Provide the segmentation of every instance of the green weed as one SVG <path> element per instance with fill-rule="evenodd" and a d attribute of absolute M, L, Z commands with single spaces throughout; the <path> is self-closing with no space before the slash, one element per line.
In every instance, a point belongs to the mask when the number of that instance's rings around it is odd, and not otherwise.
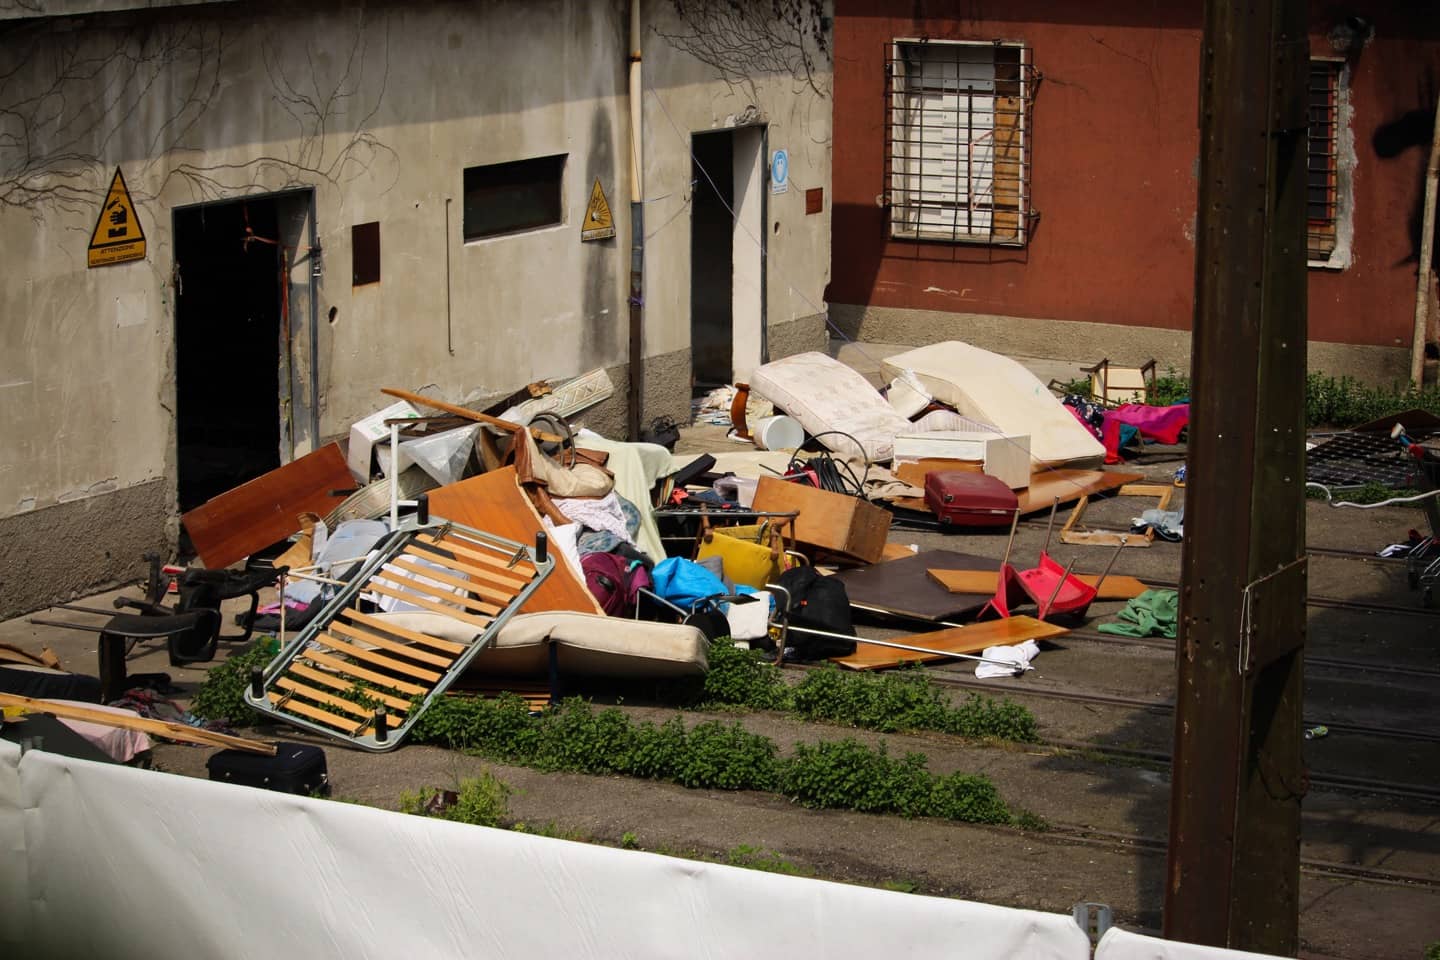
<path fill-rule="evenodd" d="M 622 836 L 620 840 L 620 845 L 622 849 L 634 850 L 639 848 L 639 843 L 637 834 L 628 830 Z"/>
<path fill-rule="evenodd" d="M 511 791 L 509 786 L 487 770 L 478 777 L 461 779 L 457 790 L 450 794 L 437 788 L 424 788 L 414 793 L 407 792 L 400 795 L 400 812 L 414 815 L 433 816 L 450 821 L 498 828 L 508 816 L 508 799 Z"/>
<path fill-rule="evenodd" d="M 244 694 L 249 684 L 252 667 L 265 668 L 272 658 L 265 648 L 266 638 L 258 638 L 248 649 L 233 654 L 221 663 L 210 669 L 192 701 L 191 712 L 204 719 L 222 721 L 235 727 L 252 725 L 259 716 L 244 700 Z"/>
<path fill-rule="evenodd" d="M 813 872 L 784 858 L 769 850 L 749 845 L 741 844 L 727 851 L 723 862 L 731 866 L 793 876 L 813 877 Z"/>

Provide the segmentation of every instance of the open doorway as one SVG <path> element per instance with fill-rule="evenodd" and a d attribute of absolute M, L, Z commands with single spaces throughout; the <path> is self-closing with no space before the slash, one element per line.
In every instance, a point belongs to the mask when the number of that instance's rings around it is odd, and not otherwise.
<path fill-rule="evenodd" d="M 692 135 L 691 294 L 692 385 L 697 392 L 745 379 L 764 358 L 764 159 L 765 128 L 752 126 Z"/>
<path fill-rule="evenodd" d="M 281 245 L 276 240 L 280 218 L 279 201 L 273 196 L 175 209 L 173 216 L 175 243 L 177 478 L 179 507 L 182 513 L 229 489 L 277 467 L 281 461 L 282 296 L 286 285 Z"/>

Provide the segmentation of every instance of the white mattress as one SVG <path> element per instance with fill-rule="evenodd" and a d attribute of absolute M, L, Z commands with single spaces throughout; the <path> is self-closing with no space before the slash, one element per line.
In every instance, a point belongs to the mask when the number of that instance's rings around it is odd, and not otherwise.
<path fill-rule="evenodd" d="M 873 462 L 886 462 L 892 459 L 894 438 L 898 433 L 914 431 L 914 425 L 893 408 L 885 398 L 858 372 L 823 353 L 807 352 L 762 365 L 752 372 L 749 382 L 752 390 L 801 423 L 809 435 L 817 435 L 834 429 L 849 434 L 863 447 L 863 455 Z M 820 437 L 820 442 L 838 453 L 858 456 L 862 453 L 845 437 L 834 434 Z"/>
<path fill-rule="evenodd" d="M 1030 371 L 1012 359 L 957 341 L 950 341 L 919 348 L 883 360 L 881 373 L 888 378 L 910 369 L 937 400 L 950 404 L 964 416 L 992 424 L 1003 434 L 1029 434 L 1031 457 L 1033 463 L 1078 465 L 1103 462 L 1104 448 Z"/>
<path fill-rule="evenodd" d="M 479 653 L 470 666 L 470 671 L 506 676 L 544 677 L 548 671 L 548 643 L 558 644 L 560 669 L 565 674 L 625 678 L 662 678 L 704 674 L 707 669 L 708 642 L 699 628 L 566 611 L 514 615 L 501 629 L 493 646 Z M 424 612 L 384 614 L 381 618 L 408 629 L 460 643 L 471 643 L 479 631 L 473 626 L 441 614 Z"/>

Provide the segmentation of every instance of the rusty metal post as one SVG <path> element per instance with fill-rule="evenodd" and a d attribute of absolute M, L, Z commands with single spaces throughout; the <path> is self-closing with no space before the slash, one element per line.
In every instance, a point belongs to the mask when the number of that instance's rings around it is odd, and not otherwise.
<path fill-rule="evenodd" d="M 1206 0 L 1200 102 L 1201 147 L 1190 437 L 1168 860 L 1164 910 L 1164 935 L 1177 940 L 1293 956 L 1298 946 L 1300 803 L 1305 790 L 1301 722 L 1305 584 L 1303 466 L 1303 412 L 1306 335 L 1305 234 L 1308 40 L 1305 0 Z"/>

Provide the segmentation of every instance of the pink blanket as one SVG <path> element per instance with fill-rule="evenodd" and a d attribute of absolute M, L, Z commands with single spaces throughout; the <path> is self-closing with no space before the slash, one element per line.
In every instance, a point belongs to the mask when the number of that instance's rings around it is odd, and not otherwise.
<path fill-rule="evenodd" d="M 1136 404 L 1127 404 L 1105 412 L 1102 431 L 1102 441 L 1106 450 L 1105 460 L 1107 464 L 1119 463 L 1120 428 L 1122 424 L 1134 426 L 1142 436 L 1166 444 L 1175 444 L 1189 421 L 1189 403 L 1163 407 L 1159 407 Z"/>

